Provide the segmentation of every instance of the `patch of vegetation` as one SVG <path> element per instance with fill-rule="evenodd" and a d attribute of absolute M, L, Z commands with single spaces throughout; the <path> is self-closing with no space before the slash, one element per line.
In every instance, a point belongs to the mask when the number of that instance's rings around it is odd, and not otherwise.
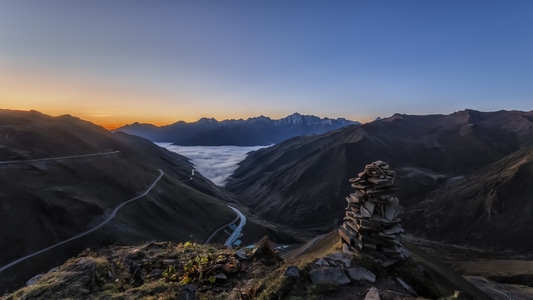
<path fill-rule="evenodd" d="M 46 274 L 34 285 L 22 288 L 14 293 L 5 297 L 5 299 L 46 298 L 71 298 L 75 299 L 84 298 L 89 295 L 94 298 L 119 299 L 128 298 L 136 299 L 140 298 L 147 299 L 174 299 L 184 293 L 199 294 L 209 294 L 210 290 L 216 291 L 216 295 L 233 289 L 231 277 L 246 269 L 246 263 L 241 263 L 234 255 L 234 251 L 221 246 L 203 245 L 188 242 L 183 244 L 161 243 L 151 243 L 137 247 L 111 247 L 98 252 L 88 251 L 83 252 L 76 258 L 71 259 L 57 269 Z"/>
<path fill-rule="evenodd" d="M 340 250 L 339 244 L 329 244 L 320 249 L 316 249 L 300 258 L 289 261 L 284 261 L 272 247 L 268 239 L 264 238 L 251 249 L 232 250 L 219 245 L 202 245 L 189 242 L 176 244 L 167 242 L 151 243 L 136 247 L 110 247 L 97 252 L 85 251 L 76 258 L 71 259 L 57 269 L 46 274 L 34 285 L 25 287 L 1 299 L 57 299 L 61 298 L 82 299 L 90 298 L 103 299 L 189 299 L 212 300 L 233 299 L 237 300 L 304 299 L 347 299 L 355 295 L 363 297 L 369 287 L 374 286 L 385 291 L 391 291 L 405 295 L 406 291 L 393 279 L 399 277 L 412 286 L 421 296 L 432 299 L 438 299 L 442 295 L 436 295 L 432 289 L 434 283 L 429 275 L 415 261 L 407 261 L 385 268 L 364 255 L 354 256 L 351 267 L 364 267 L 377 275 L 378 281 L 374 284 L 362 281 L 344 285 L 333 283 L 312 284 L 310 272 L 319 267 L 315 264 L 317 252 L 322 257 Z M 289 266 L 298 266 L 299 276 L 286 276 L 285 272 Z"/>
<path fill-rule="evenodd" d="M 269 299 L 264 292 L 273 290 L 273 295 L 285 293 L 292 283 L 283 281 L 283 261 L 276 252 L 269 247 L 268 239 L 260 241 L 254 249 L 240 250 L 240 255 L 236 255 L 236 251 L 219 245 L 202 245 L 189 242 L 176 244 L 164 242 L 154 242 L 136 247 L 110 247 L 96 252 L 88 250 L 81 253 L 78 257 L 68 260 L 65 264 L 53 271 L 47 273 L 35 284 L 21 289 L 3 298 L 10 299 L 47 298 L 51 299 L 64 298 L 80 299 L 85 298 L 126 299 L 177 299 L 189 293 L 194 299 L 240 299 L 244 297 L 251 299 Z M 279 281 L 279 287 L 270 287 Z"/>

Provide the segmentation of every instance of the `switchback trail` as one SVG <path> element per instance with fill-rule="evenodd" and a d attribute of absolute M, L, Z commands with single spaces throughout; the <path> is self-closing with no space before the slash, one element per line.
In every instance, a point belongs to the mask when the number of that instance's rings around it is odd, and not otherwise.
<path fill-rule="evenodd" d="M 118 211 L 126 205 L 147 195 L 153 188 L 157 184 L 164 174 L 164 172 L 159 169 L 159 175 L 147 189 L 141 194 L 124 202 L 115 208 L 112 212 L 108 218 L 101 223 L 90 229 L 82 233 L 63 241 L 38 251 L 25 256 L 14 261 L 0 268 L 0 272 L 1 272 L 23 261 L 40 254 L 64 244 L 89 234 L 97 230 L 106 224 L 113 219 L 116 215 Z"/>

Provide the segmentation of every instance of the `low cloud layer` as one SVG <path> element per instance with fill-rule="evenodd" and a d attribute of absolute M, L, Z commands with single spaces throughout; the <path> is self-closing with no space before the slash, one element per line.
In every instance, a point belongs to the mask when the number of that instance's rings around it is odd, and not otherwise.
<path fill-rule="evenodd" d="M 172 145 L 168 143 L 158 143 L 159 146 L 164 147 L 169 150 L 190 158 L 192 162 L 196 167 L 197 171 L 201 173 L 205 177 L 209 179 L 216 184 L 220 186 L 224 186 L 228 177 L 235 171 L 238 166 L 237 164 L 246 158 L 248 152 L 264 148 L 264 146 L 253 146 L 249 147 L 233 146 L 182 146 Z"/>

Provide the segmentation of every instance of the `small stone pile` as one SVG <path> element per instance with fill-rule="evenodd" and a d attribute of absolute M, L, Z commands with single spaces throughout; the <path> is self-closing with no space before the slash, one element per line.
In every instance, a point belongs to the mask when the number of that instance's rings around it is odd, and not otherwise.
<path fill-rule="evenodd" d="M 364 171 L 358 174 L 357 178 L 350 179 L 351 186 L 357 190 L 346 198 L 348 204 L 343 224 L 339 230 L 340 237 L 349 247 L 362 251 L 384 266 L 389 266 L 408 257 L 402 246 L 400 234 L 404 232 L 399 216 L 403 213 L 403 208 L 399 203 L 399 199 L 390 195 L 398 190 L 394 187 L 395 172 L 389 169 L 389 165 L 382 161 L 377 161 L 365 166 Z"/>

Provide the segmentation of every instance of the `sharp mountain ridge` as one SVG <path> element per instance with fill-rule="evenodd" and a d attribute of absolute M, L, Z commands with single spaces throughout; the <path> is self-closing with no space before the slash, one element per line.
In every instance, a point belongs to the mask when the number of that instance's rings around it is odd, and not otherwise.
<path fill-rule="evenodd" d="M 159 127 L 149 124 L 134 123 L 121 127 L 115 130 L 140 136 L 155 142 L 171 142 L 178 145 L 194 145 L 207 146 L 230 145 L 246 146 L 271 145 L 296 136 L 320 134 L 346 126 L 359 123 L 341 118 L 333 119 L 295 113 L 284 118 L 274 119 L 264 116 L 255 117 L 246 119 L 234 119 L 219 121 L 212 118 L 202 118 L 195 122 L 189 123 L 180 121 L 173 124 Z"/>

